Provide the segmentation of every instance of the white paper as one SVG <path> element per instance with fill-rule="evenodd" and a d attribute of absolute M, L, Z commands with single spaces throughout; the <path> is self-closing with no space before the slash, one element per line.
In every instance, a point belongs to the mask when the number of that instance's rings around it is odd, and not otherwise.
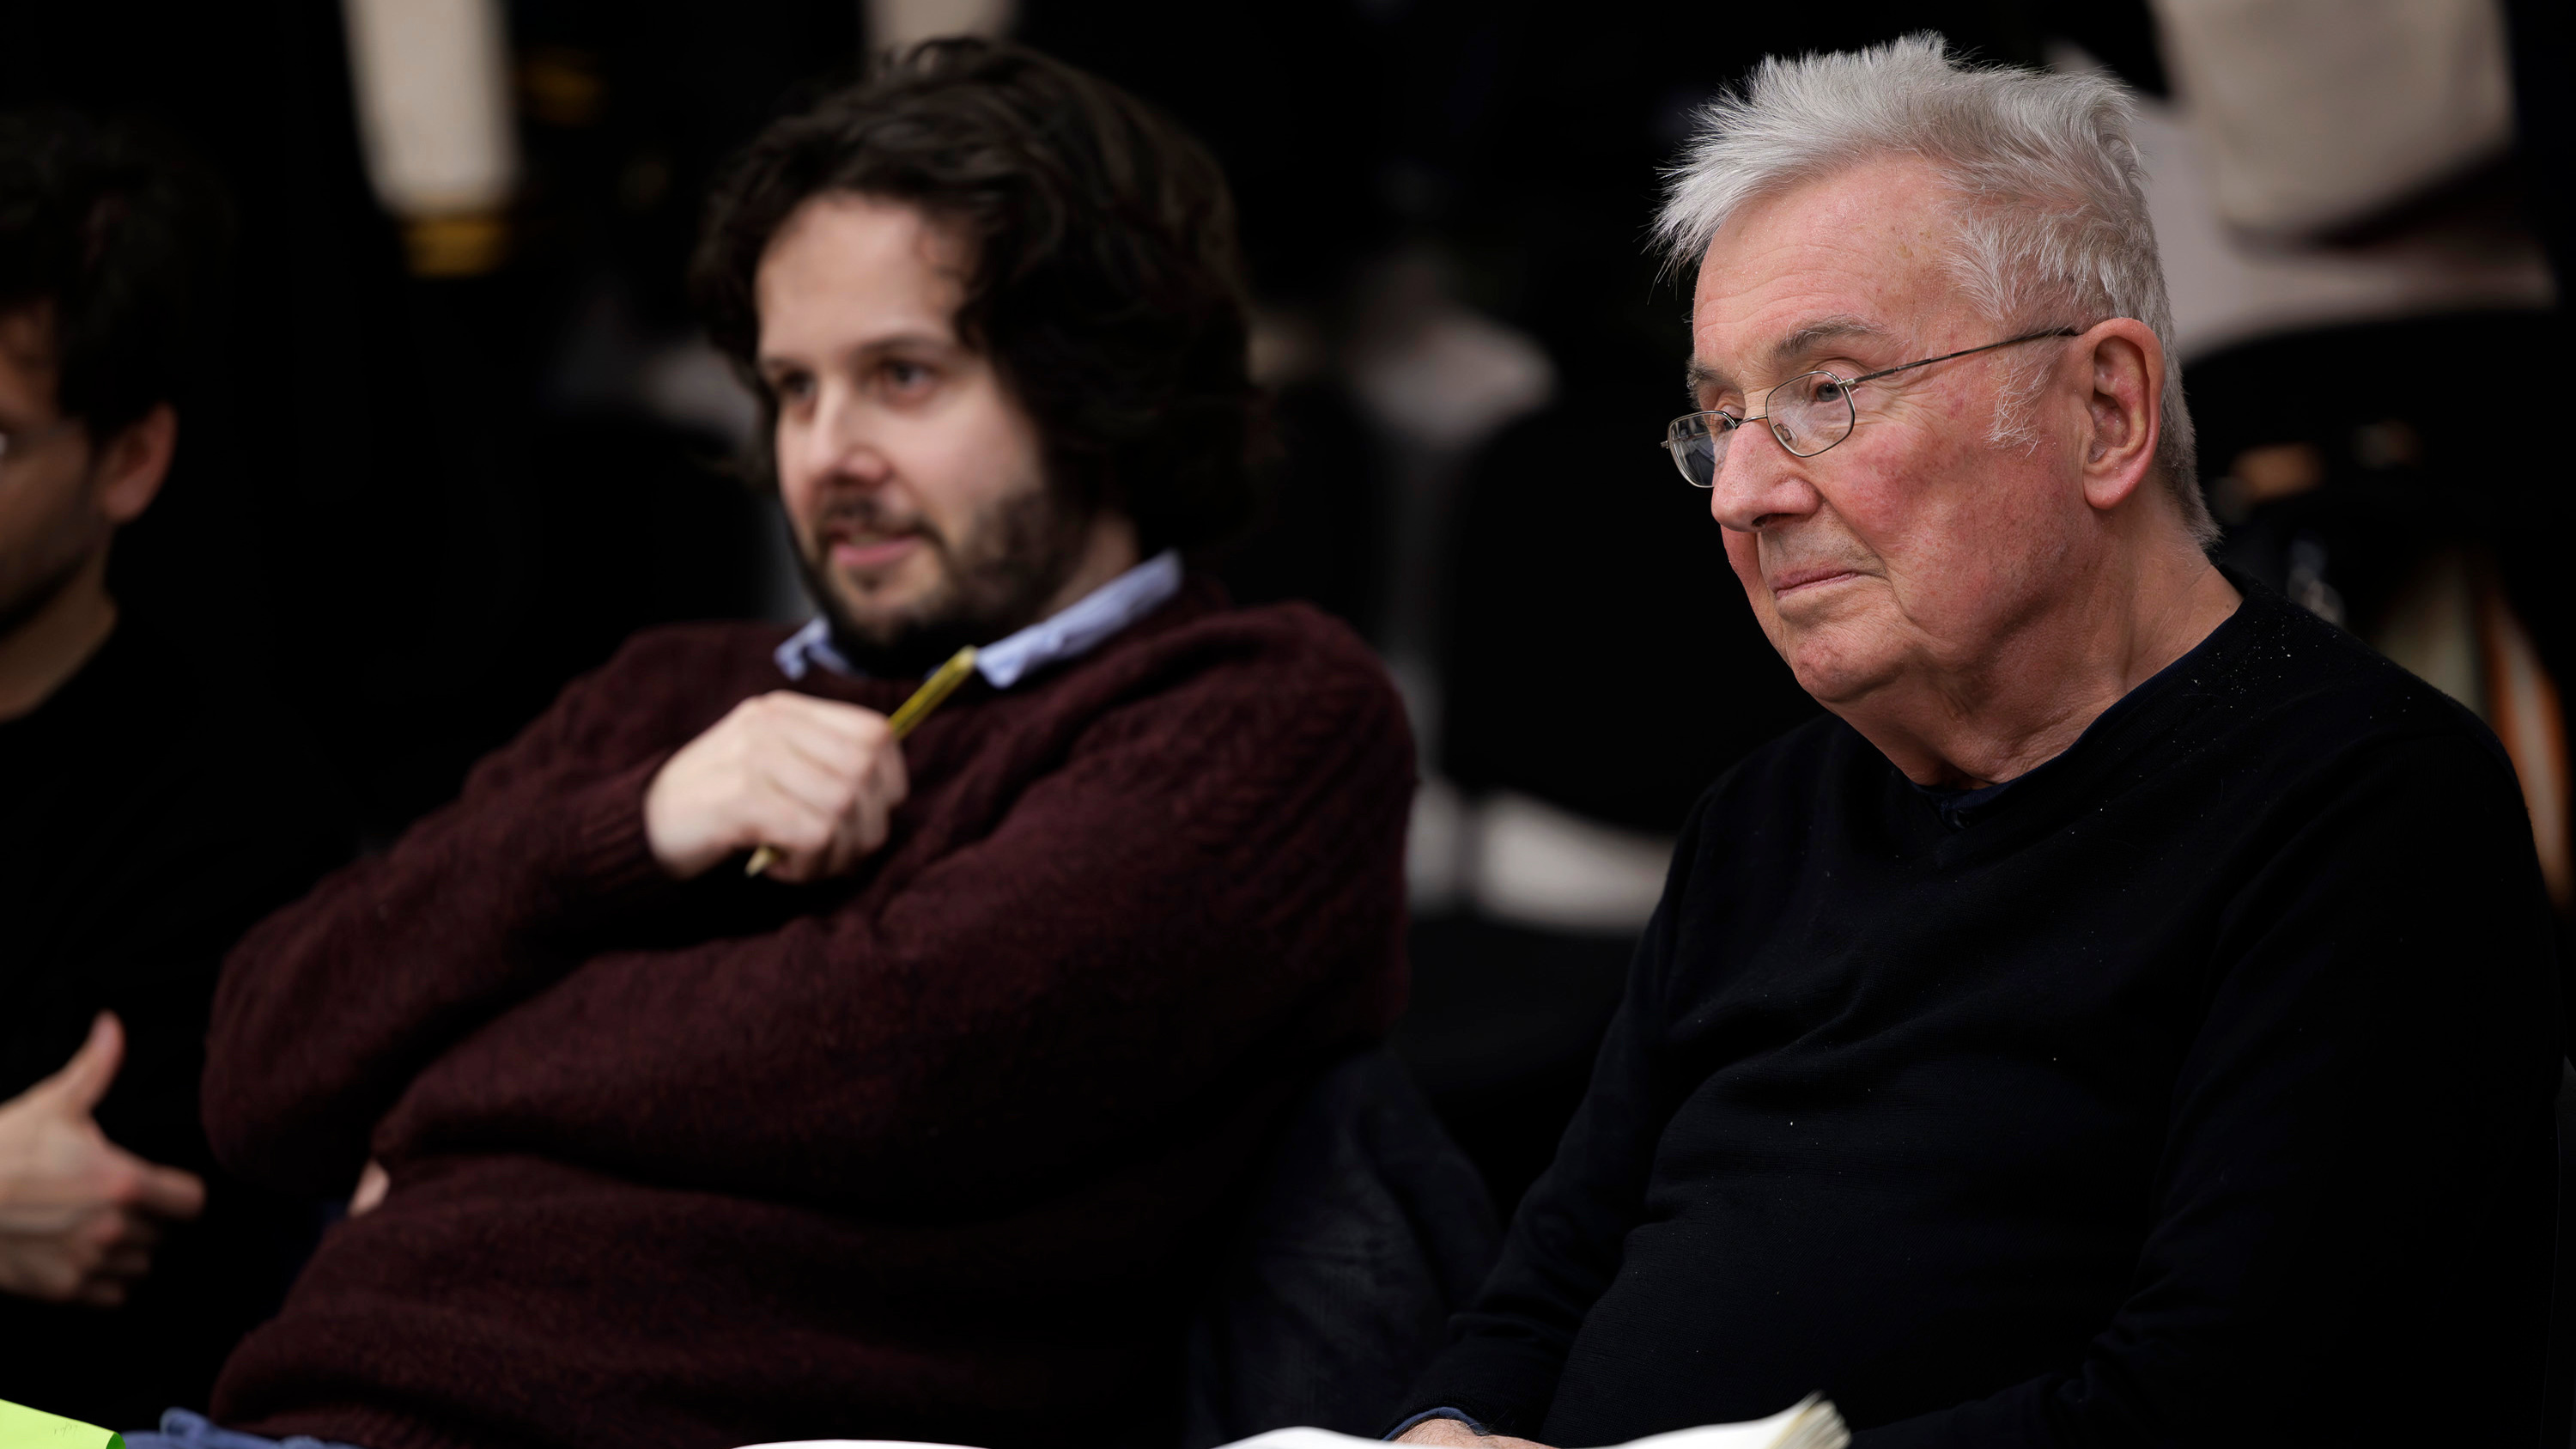
<path fill-rule="evenodd" d="M 1813 1396 L 1794 1407 L 1763 1420 L 1688 1428 L 1639 1439 L 1616 1449 L 1845 1449 L 1849 1436 L 1832 1404 Z M 1223 1449 L 1365 1449 L 1380 1442 L 1313 1427 L 1292 1427 L 1272 1431 L 1228 1445 Z M 879 1440 L 813 1440 L 748 1446 L 744 1449 L 962 1449 L 958 1446 Z"/>

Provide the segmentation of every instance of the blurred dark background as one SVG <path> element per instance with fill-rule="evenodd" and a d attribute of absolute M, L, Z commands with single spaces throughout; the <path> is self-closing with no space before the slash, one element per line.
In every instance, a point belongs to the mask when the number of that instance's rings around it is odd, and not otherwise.
<path fill-rule="evenodd" d="M 1243 599 L 1310 598 L 1380 647 L 1412 703 L 1428 778 L 1414 835 L 1416 1002 L 1397 1043 L 1508 1207 L 1551 1154 L 1690 802 L 1728 764 L 1813 710 L 1752 624 L 1704 506 L 1651 445 L 1682 402 L 1687 299 L 1642 247 L 1659 179 L 1699 104 L 1769 51 L 1849 48 L 1928 27 L 1991 59 L 2063 64 L 2070 45 L 2155 99 L 2168 72 L 2147 0 L 1996 0 L 1715 10 L 1678 4 L 1332 0 L 1215 6 L 1166 0 L 1025 0 L 952 9 L 1126 84 L 1194 126 L 1235 178 L 1260 311 L 1255 368 L 1275 388 L 1286 468 L 1274 516 L 1217 567 Z M 318 0 L 16 4 L 0 37 L 0 105 L 57 102 L 158 121 L 228 178 L 244 219 L 232 301 L 161 503 L 119 544 L 117 594 L 280 698 L 312 728 L 378 844 L 455 792 L 465 770 L 637 627 L 705 616 L 803 616 L 772 506 L 727 468 L 752 413 L 690 324 L 681 280 L 713 169 L 769 117 L 854 74 L 868 48 L 950 13 L 928 0 L 515 0 L 502 9 L 516 185 L 483 240 L 442 254 L 370 184 L 342 7 Z M 2237 496 L 2235 558 L 2287 587 L 2300 539 L 2356 561 L 2355 598 L 2382 610 L 2409 575 L 2408 506 L 2377 477 L 2332 488 Z M 2204 354 L 2213 479 L 2242 451 L 2291 442 L 2270 399 L 2333 349 L 2304 322 Z M 2526 77 L 2565 73 L 2565 15 L 2512 5 L 2525 163 L 2493 185 L 2549 228 L 2560 225 L 2566 160 L 2564 100 Z M 2407 356 L 2459 340 L 2528 365 L 2557 322 L 2526 306 L 2467 334 L 2418 319 Z M 2490 534 L 2565 489 L 2507 446 L 2476 459 L 2519 485 L 2479 495 Z M 2322 401 L 2296 418 L 2334 449 L 2425 384 L 2407 371 L 2358 410 Z M 2546 656 L 2558 658 L 2562 588 L 2543 562 L 2522 562 L 2509 581 Z M 2419 448 L 2404 465 L 2423 488 L 2441 468 Z"/>

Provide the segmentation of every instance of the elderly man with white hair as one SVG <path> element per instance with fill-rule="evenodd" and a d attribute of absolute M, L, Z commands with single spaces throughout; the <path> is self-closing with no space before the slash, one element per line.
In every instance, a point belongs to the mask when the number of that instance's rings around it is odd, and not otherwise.
<path fill-rule="evenodd" d="M 1926 36 L 1861 53 L 1772 62 L 1714 106 L 1672 182 L 1661 236 L 1696 271 L 1689 412 L 1665 444 L 1709 503 L 1753 610 L 1826 716 L 1756 753 L 1710 789 L 1683 839 L 1584 1104 L 1455 1341 L 1419 1384 L 1405 1442 L 1588 1445 L 1776 1413 L 1814 1390 L 1834 1398 L 1862 1445 L 2527 1444 L 2537 1437 L 2550 1246 L 2551 1103 L 2562 1051 L 2557 963 L 2528 823 L 2508 761 L 2475 719 L 2321 620 L 2214 566 L 2126 102 L 2105 80 L 1962 65 Z M 2477 359 L 2355 358 L 2353 386 L 2423 388 Z"/>

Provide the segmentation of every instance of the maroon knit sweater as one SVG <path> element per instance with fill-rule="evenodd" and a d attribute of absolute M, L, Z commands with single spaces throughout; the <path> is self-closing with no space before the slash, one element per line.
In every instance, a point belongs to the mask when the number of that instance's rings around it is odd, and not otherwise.
<path fill-rule="evenodd" d="M 215 1151 L 243 1175 L 306 1194 L 344 1194 L 370 1152 L 390 1167 L 394 1190 L 379 1210 L 331 1229 L 282 1310 L 229 1361 L 211 1407 L 223 1425 L 369 1446 L 721 1446 L 821 1436 L 925 1438 L 988 1444 L 1144 1442 L 1176 1411 L 1178 1335 L 1216 1233 L 1280 1109 L 1319 1064 L 1382 1033 L 1402 1004 L 1402 843 L 1413 757 L 1400 705 L 1375 659 L 1345 629 L 1303 606 L 1230 610 L 1213 584 L 1201 583 L 1089 655 L 1001 694 L 973 681 L 905 742 L 913 790 L 887 845 L 851 877 L 799 888 L 719 869 L 684 886 L 661 875 L 642 837 L 640 798 L 662 761 L 748 695 L 783 688 L 771 626 L 697 625 L 645 633 L 472 774 L 461 799 L 255 931 L 229 959 L 216 1003 L 203 1105 Z M 889 711 L 911 683 L 815 677 L 797 688 Z"/>

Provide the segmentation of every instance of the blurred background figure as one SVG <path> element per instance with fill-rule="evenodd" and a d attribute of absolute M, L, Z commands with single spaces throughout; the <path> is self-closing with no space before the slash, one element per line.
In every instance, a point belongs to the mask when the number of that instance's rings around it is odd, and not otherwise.
<path fill-rule="evenodd" d="M 203 1043 L 216 970 L 235 937 L 336 863 L 346 843 L 286 721 L 189 655 L 147 607 L 122 608 L 132 570 L 111 571 L 111 546 L 153 503 L 193 420 L 194 327 L 212 302 L 228 216 L 213 182 L 143 134 L 61 112 L 0 117 L 0 1099 L 0 1395 L 110 1424 L 203 1396 L 229 1343 L 273 1308 L 298 1247 L 295 1211 L 216 1172 L 197 1118 Z"/>
<path fill-rule="evenodd" d="M 694 343 L 683 291 L 686 260 L 712 168 L 793 97 L 854 68 L 861 46 L 855 3 L 760 0 L 747 4 L 319 4 L 261 0 L 220 7 L 114 0 L 97 6 L 12 6 L 0 26 L 0 95 L 149 117 L 187 138 L 232 187 L 240 217 L 235 311 L 222 324 L 223 372 L 199 400 L 165 500 L 119 550 L 139 601 L 186 601 L 180 628 L 289 699 L 350 787 L 367 840 L 381 842 L 454 793 L 466 767 L 639 626 L 680 618 L 802 614 L 785 548 L 767 506 L 719 467 L 754 415 L 712 351 Z"/>
<path fill-rule="evenodd" d="M 2229 535 L 2221 556 L 2361 637 L 2481 715 L 2505 743 L 2522 781 L 2546 878 L 2562 918 L 2576 900 L 2564 686 L 2576 661 L 2576 608 L 2558 544 L 2576 515 L 2544 382 L 2568 340 L 2539 224 L 2563 226 L 2567 169 L 2563 94 L 2569 56 L 2565 7 L 2464 0 L 2154 0 L 2174 105 L 2149 112 L 2157 223 L 2172 273 L 2187 386 L 2203 441 L 2205 487 Z M 2517 152 L 2517 102 L 2534 122 Z"/>
<path fill-rule="evenodd" d="M 1685 306 L 1642 248 L 1657 178 L 1697 105 L 1766 52 L 1858 47 L 1925 27 L 1999 61 L 2108 67 L 2149 105 L 2159 225 L 2230 559 L 2296 590 L 2368 637 L 2451 682 L 2547 771 L 2546 680 L 2564 679 L 2564 593 L 2533 562 L 2561 505 L 2529 453 L 2546 434 L 2551 292 L 2523 216 L 2566 219 L 2568 18 L 2546 0 L 2260 6 L 2205 0 L 1896 0 L 1752 9 L 1724 28 L 1675 0 L 1302 0 L 1214 6 L 1147 0 L 345 0 L 341 5 L 102 0 L 14 9 L 0 29 L 0 94 L 155 115 L 207 153 L 241 198 L 243 305 L 224 330 L 230 375 L 200 400 L 167 497 L 119 545 L 138 598 L 186 602 L 177 626 L 292 701 L 379 843 L 455 791 L 463 771 L 635 628 L 685 617 L 806 617 L 777 517 L 725 468 L 756 414 L 688 324 L 680 278 L 708 177 L 762 122 L 850 72 L 867 49 L 958 30 L 1011 34 L 1138 91 L 1207 139 L 1236 183 L 1260 320 L 1253 348 L 1284 438 L 1269 526 L 1220 566 L 1240 599 L 1311 598 L 1359 627 L 1397 672 L 1426 752 L 1412 840 L 1414 1003 L 1397 1043 L 1508 1208 L 1555 1148 L 1689 801 L 1737 757 L 1811 708 L 1752 625 L 1704 507 L 1650 444 L 1680 406 Z M 2341 147 L 2334 168 L 2288 147 L 2383 135 L 2343 119 L 2287 128 L 2264 106 L 2320 121 L 2359 101 L 2418 145 Z"/>

